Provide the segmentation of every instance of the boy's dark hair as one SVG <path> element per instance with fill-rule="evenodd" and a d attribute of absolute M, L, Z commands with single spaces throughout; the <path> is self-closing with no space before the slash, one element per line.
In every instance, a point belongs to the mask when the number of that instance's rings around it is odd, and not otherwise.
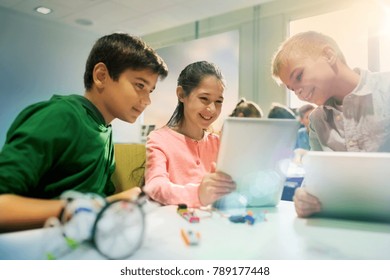
<path fill-rule="evenodd" d="M 289 108 L 280 104 L 273 104 L 273 105 L 268 115 L 268 118 L 285 119 L 296 119 L 296 117 L 293 111 Z"/>
<path fill-rule="evenodd" d="M 115 33 L 113 34 L 104 36 L 97 40 L 92 49 L 87 60 L 84 76 L 84 85 L 86 90 L 91 90 L 93 83 L 93 79 L 92 75 L 95 65 L 100 62 L 105 64 L 108 70 L 110 77 L 115 81 L 117 81 L 121 73 L 128 69 L 136 70 L 149 69 L 155 73 L 157 73 L 161 79 L 165 78 L 168 74 L 168 70 L 167 66 L 160 56 L 140 38 L 122 33 Z"/>
<path fill-rule="evenodd" d="M 232 117 L 236 117 L 242 114 L 244 118 L 245 117 L 251 117 L 260 118 L 264 115 L 260 107 L 255 103 L 251 101 L 247 101 L 244 97 L 242 97 L 231 114 L 228 116 Z"/>
<path fill-rule="evenodd" d="M 199 61 L 188 65 L 182 70 L 178 78 L 177 86 L 182 86 L 183 90 L 186 97 L 189 96 L 193 89 L 197 87 L 205 77 L 214 76 L 222 82 L 223 86 L 225 86 L 224 78 L 219 68 L 215 64 L 205 61 Z M 168 122 L 167 125 L 171 127 L 176 125 L 180 123 L 184 115 L 184 104 L 179 100 L 176 108 L 174 112 Z"/>

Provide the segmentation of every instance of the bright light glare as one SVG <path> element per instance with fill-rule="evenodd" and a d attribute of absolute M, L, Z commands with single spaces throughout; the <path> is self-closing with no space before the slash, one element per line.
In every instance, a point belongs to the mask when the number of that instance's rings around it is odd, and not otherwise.
<path fill-rule="evenodd" d="M 52 9 L 41 6 L 36 8 L 35 7 L 35 11 L 42 14 L 46 14 L 44 15 L 51 13 L 52 11 Z"/>
<path fill-rule="evenodd" d="M 384 11 L 385 17 L 384 15 L 383 30 L 384 34 L 389 35 L 390 35 L 390 9 L 389 7 L 385 7 Z"/>

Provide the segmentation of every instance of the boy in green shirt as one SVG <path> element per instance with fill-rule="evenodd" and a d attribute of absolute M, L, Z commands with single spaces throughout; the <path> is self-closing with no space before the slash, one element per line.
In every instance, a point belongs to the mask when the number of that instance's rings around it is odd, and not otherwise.
<path fill-rule="evenodd" d="M 120 198 L 130 198 L 140 190 L 133 189 L 114 195 L 115 189 L 110 179 L 115 167 L 111 128 L 110 124 L 116 117 L 132 124 L 150 103 L 150 95 L 155 88 L 158 78 L 164 79 L 168 73 L 167 66 L 157 53 L 140 39 L 126 34 L 113 34 L 100 38 L 93 47 L 88 58 L 84 75 L 85 95 L 54 96 L 49 100 L 29 106 L 20 113 L 8 131 L 5 144 L 0 153 L 0 232 L 41 227 L 47 218 L 58 215 L 66 202 L 57 198 L 67 189 L 87 193 L 95 193 L 105 197 L 109 200 Z"/>

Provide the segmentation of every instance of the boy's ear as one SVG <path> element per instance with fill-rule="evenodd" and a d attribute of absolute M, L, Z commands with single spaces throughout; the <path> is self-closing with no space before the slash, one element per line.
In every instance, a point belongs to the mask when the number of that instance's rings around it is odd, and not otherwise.
<path fill-rule="evenodd" d="M 333 48 L 329 46 L 326 46 L 323 51 L 324 55 L 329 63 L 332 65 L 334 65 L 336 63 L 337 59 L 337 55 Z"/>
<path fill-rule="evenodd" d="M 182 102 L 183 102 L 185 96 L 183 88 L 181 86 L 177 86 L 176 91 L 177 96 L 179 101 Z"/>
<path fill-rule="evenodd" d="M 107 80 L 109 76 L 108 70 L 105 64 L 101 62 L 100 62 L 96 64 L 93 70 L 93 81 L 97 88 L 102 88 Z"/>

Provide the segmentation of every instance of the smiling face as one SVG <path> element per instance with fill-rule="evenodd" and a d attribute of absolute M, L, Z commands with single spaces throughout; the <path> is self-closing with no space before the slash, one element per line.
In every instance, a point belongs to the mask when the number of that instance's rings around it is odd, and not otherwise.
<path fill-rule="evenodd" d="M 336 101 L 341 103 L 343 98 L 353 87 L 356 82 L 356 78 L 350 72 L 343 54 L 334 39 L 326 35 L 312 31 L 297 33 L 282 43 L 272 59 L 272 75 L 276 82 L 285 84 L 289 89 L 294 91 L 299 99 L 322 106 L 329 98 L 334 97 Z"/>
<path fill-rule="evenodd" d="M 319 105 L 323 105 L 333 94 L 332 85 L 334 84 L 334 80 L 336 76 L 330 59 L 323 55 L 313 58 L 314 57 L 298 58 L 290 58 L 285 66 L 281 67 L 280 75 L 280 79 L 290 90 L 294 91 L 299 99 L 305 101 Z"/>
<path fill-rule="evenodd" d="M 98 64 L 95 69 L 95 84 L 99 100 L 95 99 L 93 103 L 97 106 L 105 119 L 106 123 L 110 123 L 113 119 L 117 118 L 125 122 L 134 123 L 139 116 L 150 103 L 151 105 L 150 95 L 155 88 L 158 78 L 158 74 L 154 73 L 150 69 L 138 70 L 128 69 L 121 73 L 117 81 L 115 81 L 108 75 L 108 71 L 104 64 Z"/>
<path fill-rule="evenodd" d="M 149 105 L 151 104 L 150 95 L 155 88 L 158 79 L 158 75 L 149 70 L 143 70 L 139 71 L 133 70 L 127 70 L 122 73 L 117 81 L 111 81 L 110 86 L 106 89 L 109 91 L 108 98 L 106 101 L 108 112 L 113 118 L 117 118 L 130 123 L 134 123 L 139 116 L 145 109 Z"/>
<path fill-rule="evenodd" d="M 209 75 L 204 77 L 201 81 L 198 86 L 193 89 L 189 95 L 185 96 L 182 88 L 179 86 L 177 92 L 179 100 L 184 104 L 184 118 L 181 126 L 186 130 L 188 134 L 197 134 L 197 132 L 205 130 L 217 119 L 221 112 L 222 107 L 224 86 L 220 79 L 219 79 L 213 75 Z M 190 130 L 193 133 L 189 133 Z"/>

